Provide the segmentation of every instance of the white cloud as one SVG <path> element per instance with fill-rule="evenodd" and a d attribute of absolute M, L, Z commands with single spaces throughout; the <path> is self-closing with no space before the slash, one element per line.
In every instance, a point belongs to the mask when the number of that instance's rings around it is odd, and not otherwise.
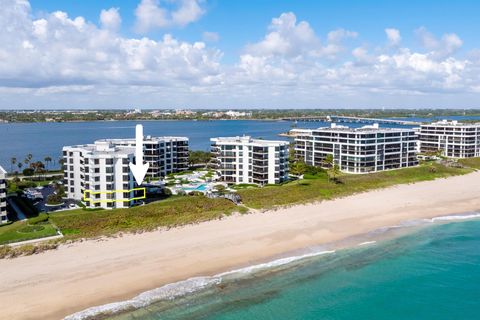
<path fill-rule="evenodd" d="M 116 31 L 118 30 L 121 24 L 121 19 L 118 8 L 111 8 L 107 10 L 101 10 L 100 16 L 100 20 L 102 27 L 109 30 Z"/>
<path fill-rule="evenodd" d="M 391 28 L 387 28 L 384 30 L 387 36 L 389 44 L 393 46 L 396 46 L 400 44 L 401 38 L 400 31 L 397 29 Z"/>
<path fill-rule="evenodd" d="M 177 5 L 174 10 L 169 10 L 165 7 L 162 7 L 159 0 L 141 0 L 135 11 L 136 21 L 135 30 L 140 33 L 145 33 L 153 29 L 177 26 L 183 27 L 198 20 L 206 11 L 200 6 L 199 0 L 174 0 L 170 1 Z"/>
<path fill-rule="evenodd" d="M 477 101 L 480 90 L 480 50 L 475 50 L 465 57 L 461 55 L 462 40 L 454 33 L 435 36 L 423 28 L 415 32 L 425 47 L 421 51 L 400 47 L 400 31 L 385 30 L 391 46 L 367 43 L 356 31 L 338 29 L 322 34 L 317 33 L 307 21 L 298 21 L 294 13 L 284 13 L 272 20 L 264 36 L 257 42 L 246 45 L 236 63 L 222 64 L 222 52 L 208 47 L 205 42 L 185 42 L 166 34 L 160 39 L 123 37 L 118 31 L 121 19 L 117 9 L 102 10 L 99 26 L 80 17 L 71 17 L 64 12 L 43 13 L 40 19 L 33 16 L 28 1 L 14 0 L 0 0 L 0 43 L 0 108 L 15 105 L 57 107 L 91 106 L 106 107 L 124 107 L 130 105 L 158 107 L 193 106 L 213 107 L 217 106 L 268 107 L 374 106 L 387 102 L 396 104 L 401 101 L 432 104 L 436 101 L 440 104 Z M 205 41 L 214 42 L 219 35 L 205 32 L 202 36 Z M 166 25 L 172 25 L 172 12 L 165 12 Z M 158 15 L 160 11 L 154 11 L 149 14 Z"/>
<path fill-rule="evenodd" d="M 431 51 L 434 57 L 439 58 L 444 58 L 455 53 L 460 49 L 464 42 L 454 33 L 446 33 L 439 39 L 432 34 L 424 27 L 419 27 L 415 32 L 417 36 L 420 40 L 424 48 Z"/>
<path fill-rule="evenodd" d="M 0 85 L 6 87 L 39 87 L 81 85 L 125 85 L 189 86 L 211 81 L 212 77 L 221 74 L 219 63 L 222 54 L 216 50 L 207 49 L 202 42 L 189 43 L 180 41 L 167 34 L 160 41 L 146 38 L 134 39 L 121 37 L 111 30 L 118 26 L 117 12 L 114 8 L 101 13 L 102 29 L 80 17 L 71 18 L 64 12 L 59 11 L 44 15 L 42 19 L 35 20 L 31 18 L 29 4 L 18 0 L 16 4 L 11 2 L 3 6 L 9 14 L 0 11 L 0 41 L 5 44 L 0 49 Z M 9 28 L 10 21 L 15 21 L 18 27 Z"/>
<path fill-rule="evenodd" d="M 219 34 L 216 32 L 212 32 L 206 31 L 202 33 L 202 39 L 206 42 L 218 42 L 220 38 Z"/>

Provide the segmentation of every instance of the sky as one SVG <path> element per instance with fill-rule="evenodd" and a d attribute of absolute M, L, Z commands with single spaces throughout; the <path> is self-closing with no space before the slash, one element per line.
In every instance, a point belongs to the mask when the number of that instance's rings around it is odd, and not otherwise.
<path fill-rule="evenodd" d="M 218 0 L 62 0 L 0 0 L 0 109 L 177 108 L 479 108 L 480 93 L 479 1 L 382 1 L 246 0 L 240 1 Z"/>

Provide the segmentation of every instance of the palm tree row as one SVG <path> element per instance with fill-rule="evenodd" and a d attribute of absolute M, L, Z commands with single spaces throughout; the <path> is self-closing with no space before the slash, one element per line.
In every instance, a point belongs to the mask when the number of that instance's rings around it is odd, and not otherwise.
<path fill-rule="evenodd" d="M 28 167 L 32 169 L 37 173 L 44 172 L 46 167 L 48 172 L 49 169 L 49 165 L 53 162 L 52 157 L 48 156 L 44 157 L 44 162 L 40 161 L 32 161 L 33 157 L 33 155 L 32 154 L 28 154 L 23 160 L 24 161 L 19 161 L 16 157 L 12 157 L 10 160 L 11 166 L 11 170 L 10 170 L 13 174 L 14 170 L 14 166 L 18 168 L 17 175 L 19 171 L 22 171 L 22 167 L 24 167 L 24 164 L 26 169 Z"/>

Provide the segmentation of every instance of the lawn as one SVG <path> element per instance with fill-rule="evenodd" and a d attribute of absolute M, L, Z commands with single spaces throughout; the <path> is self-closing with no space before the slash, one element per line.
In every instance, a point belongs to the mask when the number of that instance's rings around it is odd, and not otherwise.
<path fill-rule="evenodd" d="M 416 167 L 382 172 L 363 175 L 344 174 L 340 176 L 337 183 L 330 181 L 325 173 L 320 173 L 313 176 L 311 175 L 306 179 L 294 181 L 280 186 L 267 186 L 263 188 L 253 189 L 244 189 L 238 191 L 242 198 L 243 205 L 253 208 L 271 208 L 277 206 L 295 204 L 335 198 L 369 190 L 387 187 L 392 185 L 410 183 L 435 179 L 464 174 L 472 172 L 472 168 L 453 168 L 435 163 L 427 163 Z M 480 159 L 475 163 L 480 165 Z"/>
<path fill-rule="evenodd" d="M 458 162 L 465 166 L 470 167 L 476 169 L 480 169 L 480 157 L 476 157 L 474 158 L 469 158 L 459 159 Z"/>
<path fill-rule="evenodd" d="M 18 221 L 4 226 L 0 226 L 0 245 L 16 242 L 41 238 L 57 235 L 57 231 L 53 225 L 47 221 L 43 221 L 35 223 L 31 223 L 35 218 L 25 221 Z"/>
<path fill-rule="evenodd" d="M 184 196 L 182 197 L 174 197 L 142 206 L 126 209 L 101 210 L 97 211 L 85 210 L 80 209 L 76 210 L 59 212 L 50 214 L 50 219 L 61 231 L 65 236 L 66 239 L 90 237 L 95 237 L 105 235 L 111 235 L 121 232 L 132 232 L 153 230 L 159 227 L 171 227 L 210 220 L 219 218 L 226 214 L 230 214 L 238 208 L 230 201 L 225 199 L 211 199 L 201 196 Z"/>

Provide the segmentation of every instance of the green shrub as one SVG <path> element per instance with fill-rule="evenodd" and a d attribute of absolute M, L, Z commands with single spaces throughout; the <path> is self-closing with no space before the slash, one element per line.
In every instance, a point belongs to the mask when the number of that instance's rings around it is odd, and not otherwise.
<path fill-rule="evenodd" d="M 48 214 L 44 213 L 40 213 L 37 217 L 35 217 L 28 219 L 28 223 L 31 225 L 33 225 L 48 221 Z"/>
<path fill-rule="evenodd" d="M 50 205 L 58 205 L 63 203 L 63 201 L 62 197 L 58 194 L 50 194 L 47 198 L 47 204 Z"/>
<path fill-rule="evenodd" d="M 41 225 L 28 225 L 24 227 L 17 230 L 17 232 L 24 233 L 29 233 L 41 231 L 45 229 L 45 227 Z"/>

